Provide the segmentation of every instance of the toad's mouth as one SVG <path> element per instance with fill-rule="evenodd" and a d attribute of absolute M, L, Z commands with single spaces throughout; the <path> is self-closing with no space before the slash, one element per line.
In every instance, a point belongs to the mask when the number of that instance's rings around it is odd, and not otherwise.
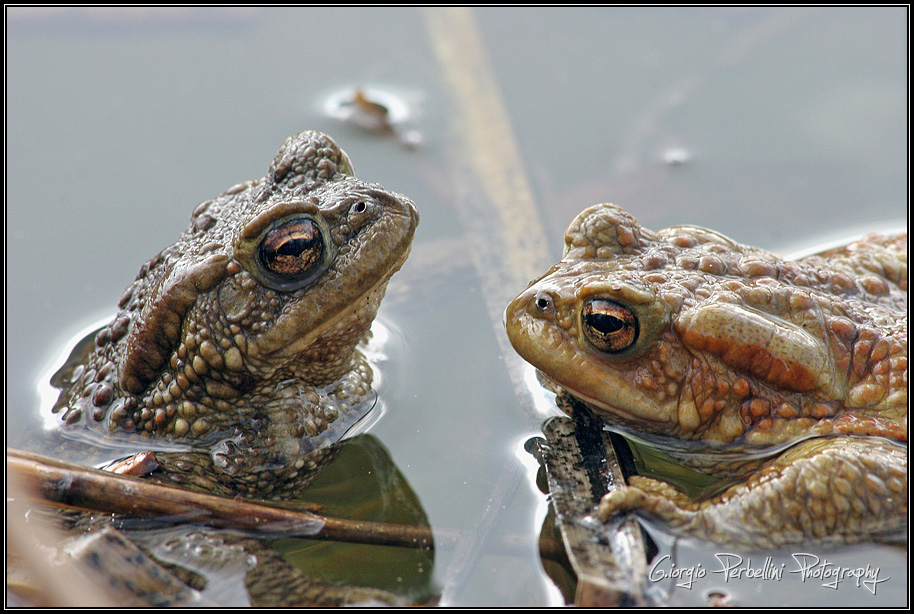
<path fill-rule="evenodd" d="M 523 299 L 517 299 L 507 308 L 506 317 L 510 324 L 507 329 L 510 342 L 519 355 L 535 367 L 558 386 L 584 402 L 606 418 L 630 424 L 637 424 L 654 432 L 666 432 L 676 427 L 676 417 L 667 406 L 658 403 L 631 384 L 631 379 L 626 373 L 613 371 L 588 352 L 581 349 L 573 335 L 555 323 L 543 318 L 534 317 L 527 313 Z"/>
<path fill-rule="evenodd" d="M 666 453 L 684 464 L 691 465 L 706 463 L 726 463 L 769 458 L 805 439 L 816 437 L 812 434 L 799 439 L 762 447 L 752 446 L 741 440 L 723 442 L 701 439 L 690 439 L 650 431 L 645 421 L 630 420 L 625 412 L 599 399 L 592 398 L 558 382 L 541 371 L 537 371 L 539 381 L 546 389 L 558 394 L 565 394 L 573 399 L 572 404 L 580 403 L 593 412 L 604 424 L 606 430 L 616 432 L 632 442 Z"/>
<path fill-rule="evenodd" d="M 391 263 L 384 273 L 378 276 L 377 281 L 369 286 L 314 327 L 301 334 L 295 334 L 288 331 L 276 331 L 261 340 L 259 344 L 262 351 L 275 342 L 275 347 L 261 353 L 264 358 L 274 360 L 293 358 L 305 352 L 324 336 L 331 335 L 336 331 L 347 328 L 347 322 L 359 321 L 352 327 L 365 329 L 351 341 L 353 347 L 369 329 L 390 279 L 403 266 L 411 251 L 411 245 L 407 245 L 398 258 Z M 358 314 L 359 310 L 366 313 Z"/>
<path fill-rule="evenodd" d="M 629 428 L 633 428 L 640 432 L 652 428 L 644 426 L 650 424 L 657 425 L 656 429 L 669 422 L 651 417 L 631 419 L 632 412 L 627 411 L 609 403 L 588 393 L 584 390 L 574 385 L 569 385 L 539 370 L 537 372 L 540 377 L 540 382 L 549 390 L 556 393 L 564 393 L 583 404 L 597 415 L 613 428 L 618 425 L 620 429 L 629 432 Z"/>

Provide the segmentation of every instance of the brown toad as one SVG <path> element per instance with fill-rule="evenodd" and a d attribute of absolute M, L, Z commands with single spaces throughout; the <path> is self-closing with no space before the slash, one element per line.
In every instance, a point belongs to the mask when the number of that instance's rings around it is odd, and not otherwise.
<path fill-rule="evenodd" d="M 122 439 L 153 448 L 176 442 L 207 453 L 160 455 L 159 473 L 171 481 L 213 492 L 272 494 L 307 469 L 324 444 L 340 437 L 373 403 L 371 368 L 357 347 L 367 335 L 390 278 L 406 260 L 419 217 L 410 199 L 355 178 L 348 157 L 327 135 L 304 132 L 285 140 L 263 179 L 242 183 L 195 209 L 189 227 L 176 242 L 146 263 L 119 303 L 119 314 L 93 338 L 77 349 L 53 381 L 62 391 L 54 408 L 66 436 L 100 441 Z"/>
<path fill-rule="evenodd" d="M 661 449 L 682 462 L 707 473 L 740 480 L 720 494 L 697 502 L 658 480 L 635 476 L 631 485 L 602 499 L 598 512 L 603 521 L 616 511 L 639 509 L 681 530 L 727 543 L 767 546 L 816 540 L 852 543 L 878 533 L 897 533 L 907 526 L 907 236 L 871 236 L 842 248 L 794 261 L 738 244 L 714 232 L 686 225 L 652 232 L 614 205 L 599 205 L 583 211 L 566 230 L 564 258 L 517 297 L 506 310 L 507 332 L 516 351 L 561 389 L 584 403 L 616 430 Z"/>

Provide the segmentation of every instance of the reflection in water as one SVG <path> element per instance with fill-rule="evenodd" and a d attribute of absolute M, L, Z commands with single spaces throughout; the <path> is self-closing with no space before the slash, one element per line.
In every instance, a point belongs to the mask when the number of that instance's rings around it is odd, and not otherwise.
<path fill-rule="evenodd" d="M 387 449 L 373 435 L 360 435 L 344 441 L 335 460 L 323 470 L 302 497 L 310 503 L 320 504 L 322 513 L 328 516 L 412 526 L 431 526 L 416 493 L 393 462 Z M 282 538 L 271 543 L 289 562 L 333 584 L 366 584 L 402 595 L 417 603 L 427 603 L 436 593 L 432 578 L 434 550 L 403 548 L 311 540 L 300 538 Z"/>
<path fill-rule="evenodd" d="M 273 540 L 240 538 L 236 532 L 201 527 L 191 523 L 163 528 L 160 521 L 101 518 L 76 518 L 77 531 L 98 529 L 112 523 L 196 590 L 201 603 L 228 605 L 266 604 L 298 605 L 315 590 L 302 574 L 330 585 L 375 587 L 419 604 L 430 601 L 435 595 L 433 579 L 434 550 L 429 548 L 350 544 L 292 538 Z M 416 527 L 431 526 L 417 496 L 376 437 L 362 433 L 384 414 L 384 405 L 373 392 L 365 409 L 369 414 L 347 430 L 347 439 L 320 451 L 316 476 L 302 474 L 301 487 L 308 486 L 300 498 L 320 506 L 321 514 L 335 518 Z M 160 465 L 199 463 L 203 479 L 212 468 L 211 463 L 231 441 L 222 434 L 189 444 L 134 435 L 106 436 L 79 428 L 63 436 L 57 427 L 33 436 L 27 447 L 76 463 L 101 465 L 139 450 L 154 449 Z M 72 371 L 82 366 L 86 349 L 94 346 L 95 330 L 75 341 L 66 361 L 42 380 L 51 383 L 51 393 L 44 395 L 51 406 Z M 371 336 L 360 346 L 376 375 L 378 364 L 385 360 L 390 331 L 383 323 L 374 322 Z M 172 597 L 140 597 L 139 603 L 167 603 Z M 126 573 L 142 576 L 150 571 L 138 566 Z M 160 482 L 153 467 L 148 479 Z M 201 488 L 195 482 L 187 485 L 195 491 Z M 302 573 L 290 573 L 289 563 Z M 380 592 L 374 599 L 387 600 Z"/>
<path fill-rule="evenodd" d="M 223 500 L 219 514 L 188 513 L 188 503 L 177 502 L 171 515 L 148 519 L 62 511 L 46 517 L 74 537 L 65 540 L 59 556 L 92 566 L 90 576 L 111 588 L 108 592 L 117 602 L 138 605 L 321 605 L 328 606 L 367 602 L 398 605 L 427 602 L 433 598 L 431 575 L 434 559 L 434 548 L 420 545 L 425 541 L 404 540 L 395 532 L 417 536 L 415 529 L 430 526 L 418 498 L 392 462 L 386 449 L 372 436 L 361 435 L 331 447 L 331 460 L 315 489 L 308 491 L 309 501 L 265 504 L 289 509 L 319 507 L 327 526 L 336 525 L 338 539 L 370 539 L 375 545 L 351 545 L 282 538 L 270 546 L 271 523 L 261 524 L 249 535 L 239 528 L 221 529 L 211 525 L 229 521 L 227 526 L 242 527 L 233 520 L 231 501 Z M 113 490 L 89 500 L 69 491 L 64 500 L 80 507 L 106 509 L 106 497 L 125 498 Z M 27 602 L 48 605 L 74 605 L 63 595 L 54 599 L 26 597 Z M 27 579 L 16 584 L 20 595 L 38 594 L 41 585 Z M 22 556 L 13 565 L 20 573 L 38 574 Z M 358 537 L 380 522 L 386 528 L 375 536 Z M 24 512 L 36 519 L 47 515 L 40 505 Z M 196 516 L 211 518 L 202 524 L 191 521 Z M 145 496 L 133 486 L 133 496 Z M 400 547 L 378 543 L 407 543 Z M 289 532 L 281 527 L 273 535 Z"/>

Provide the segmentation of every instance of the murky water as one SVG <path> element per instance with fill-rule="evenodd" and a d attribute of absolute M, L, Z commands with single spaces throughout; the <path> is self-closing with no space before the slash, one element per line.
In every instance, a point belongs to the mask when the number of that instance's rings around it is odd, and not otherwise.
<path fill-rule="evenodd" d="M 310 127 L 331 134 L 352 157 L 358 177 L 410 195 L 423 217 L 410 259 L 392 283 L 379 317 L 390 330 L 380 390 L 385 410 L 369 431 L 412 491 L 432 527 L 457 536 L 423 563 L 424 584 L 415 591 L 437 592 L 448 605 L 555 605 L 564 601 L 539 560 L 536 542 L 547 504 L 534 483 L 536 467 L 522 447 L 543 419 L 522 409 L 504 362 L 499 316 L 492 308 L 523 288 L 502 288 L 505 299 L 480 282 L 479 248 L 497 222 L 497 204 L 466 180 L 457 97 L 433 48 L 440 41 L 424 12 L 410 9 L 15 9 L 7 9 L 7 439 L 12 446 L 41 424 L 38 381 L 69 340 L 111 310 L 144 261 L 177 238 L 196 204 L 243 180 L 262 176 L 284 137 Z M 694 8 L 480 9 L 473 11 L 482 47 L 521 160 L 523 176 L 545 231 L 544 260 L 557 260 L 565 226 L 583 207 L 608 200 L 624 206 L 649 229 L 687 223 L 711 227 L 741 242 L 776 250 L 797 249 L 846 231 L 905 223 L 907 200 L 907 8 L 758 8 L 740 9 Z M 718 584 L 740 605 L 781 603 L 895 605 L 907 599 L 906 550 L 861 549 L 850 559 L 893 569 L 872 593 L 843 582 L 835 589 L 783 579 Z M 405 105 L 395 124 L 415 147 L 371 133 L 327 111 L 328 99 L 354 88 L 384 92 Z M 713 553 L 677 549 L 678 566 L 716 565 Z M 672 590 L 672 602 L 706 603 L 705 587 Z M 466 212 L 467 190 L 482 206 Z"/>

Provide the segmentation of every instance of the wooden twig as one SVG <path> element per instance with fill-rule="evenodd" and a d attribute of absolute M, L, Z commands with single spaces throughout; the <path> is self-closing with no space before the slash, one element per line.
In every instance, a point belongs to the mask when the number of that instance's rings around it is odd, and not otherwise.
<path fill-rule="evenodd" d="M 416 548 L 453 547 L 465 537 L 460 531 L 333 518 L 298 509 L 290 509 L 289 502 L 268 502 L 258 503 L 198 493 L 152 483 L 139 479 L 77 465 L 37 454 L 7 448 L 7 473 L 16 477 L 32 500 L 57 506 L 155 519 L 170 522 L 195 522 L 223 528 L 236 528 L 260 534 L 304 537 L 325 540 Z M 539 541 L 540 555 L 548 559 L 561 560 L 564 556 L 563 545 L 552 539 Z M 492 545 L 497 550 L 515 551 L 524 549 L 528 536 L 506 536 L 503 541 Z"/>
<path fill-rule="evenodd" d="M 614 452 L 609 432 L 603 430 L 602 423 L 585 408 L 574 402 L 573 418 L 558 417 L 549 420 L 544 426 L 546 441 L 541 449 L 558 526 L 567 547 L 568 557 L 577 577 L 575 604 L 580 607 L 636 606 L 650 605 L 646 596 L 647 560 L 643 537 L 634 515 L 629 515 L 619 527 L 595 522 L 585 523 L 580 521 L 592 513 L 603 494 L 625 484 L 621 468 Z"/>
<path fill-rule="evenodd" d="M 435 540 L 429 527 L 400 525 L 333 518 L 308 512 L 277 508 L 155 484 L 139 479 L 79 466 L 36 454 L 7 449 L 7 471 L 19 479 L 25 490 L 41 501 L 68 507 L 179 522 L 198 522 L 217 527 L 238 529 L 263 534 L 306 537 L 316 539 L 417 548 L 432 548 Z"/>

